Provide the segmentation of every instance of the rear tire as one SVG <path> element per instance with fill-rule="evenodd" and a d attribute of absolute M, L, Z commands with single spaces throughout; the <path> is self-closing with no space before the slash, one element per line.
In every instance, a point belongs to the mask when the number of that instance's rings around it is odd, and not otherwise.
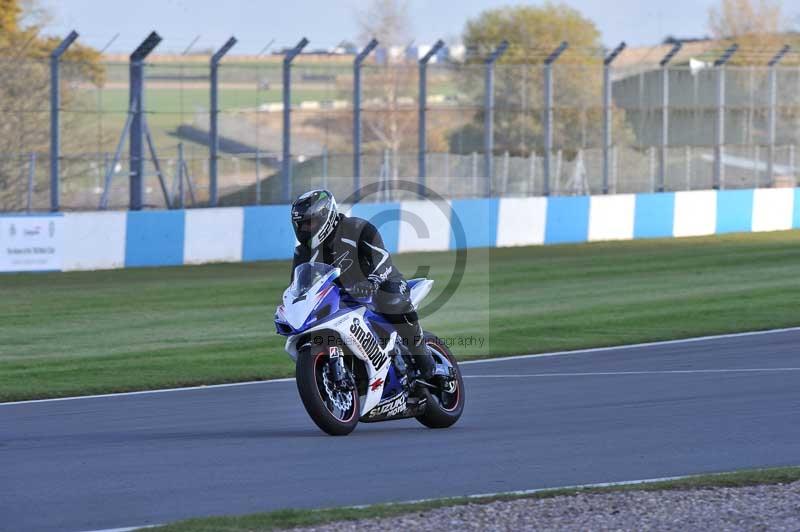
<path fill-rule="evenodd" d="M 360 411 L 360 403 L 357 388 L 347 393 L 342 392 L 336 398 L 340 404 L 346 404 L 347 408 L 339 408 L 329 392 L 330 384 L 325 382 L 326 378 L 324 374 L 329 358 L 325 349 L 320 347 L 305 347 L 298 354 L 296 365 L 296 383 L 300 397 L 307 412 L 316 425 L 329 435 L 338 436 L 346 435 L 352 432 L 358 424 Z"/>
<path fill-rule="evenodd" d="M 424 390 L 427 400 L 424 412 L 415 418 L 422 424 L 430 428 L 446 428 L 452 426 L 462 415 L 465 401 L 463 379 L 456 360 L 446 345 L 433 334 L 425 332 L 424 339 L 435 359 L 447 358 L 455 370 L 455 387 L 451 390 L 441 389 L 437 391 L 428 389 Z"/>

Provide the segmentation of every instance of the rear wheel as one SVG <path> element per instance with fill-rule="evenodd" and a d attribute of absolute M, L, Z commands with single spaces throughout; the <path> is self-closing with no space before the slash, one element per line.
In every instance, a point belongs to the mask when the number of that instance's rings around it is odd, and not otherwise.
<path fill-rule="evenodd" d="M 298 354 L 296 366 L 296 382 L 299 394 L 307 412 L 316 425 L 325 432 L 331 435 L 346 435 L 353 431 L 358 423 L 360 404 L 358 392 L 354 384 L 350 390 L 339 385 L 334 381 L 330 358 L 325 348 L 303 348 Z"/>
<path fill-rule="evenodd" d="M 456 360 L 446 345 L 433 334 L 426 332 L 423 338 L 437 364 L 442 364 L 446 359 L 453 368 L 455 373 L 454 378 L 448 379 L 435 378 L 433 384 L 437 385 L 437 389 L 426 389 L 427 402 L 424 412 L 415 418 L 421 423 L 430 428 L 446 428 L 454 424 L 462 414 L 465 402 L 463 382 L 462 376 Z"/>

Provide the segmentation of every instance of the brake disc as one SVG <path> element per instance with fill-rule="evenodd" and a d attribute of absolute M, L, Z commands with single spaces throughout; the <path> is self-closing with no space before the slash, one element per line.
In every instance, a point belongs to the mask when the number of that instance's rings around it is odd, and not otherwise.
<path fill-rule="evenodd" d="M 326 393 L 335 407 L 343 412 L 347 412 L 351 408 L 353 400 L 351 393 L 339 390 L 334 383 L 332 383 L 328 377 L 328 372 L 326 367 L 322 372 L 324 389 Z"/>

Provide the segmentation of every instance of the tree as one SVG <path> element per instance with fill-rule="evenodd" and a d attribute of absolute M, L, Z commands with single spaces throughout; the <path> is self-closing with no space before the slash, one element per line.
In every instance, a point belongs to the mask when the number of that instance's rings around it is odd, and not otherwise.
<path fill-rule="evenodd" d="M 720 0 L 720 5 L 709 8 L 708 19 L 708 28 L 715 39 L 735 41 L 741 48 L 733 57 L 730 64 L 763 66 L 775 52 L 785 44 L 789 44 L 796 49 L 800 44 L 800 36 L 789 31 L 790 27 L 779 0 Z M 799 62 L 797 54 L 791 54 L 782 61 L 782 65 L 795 65 Z"/>
<path fill-rule="evenodd" d="M 718 39 L 724 39 L 735 38 L 750 35 L 764 35 L 780 33 L 782 24 L 781 5 L 777 0 L 722 0 L 720 5 L 709 9 L 708 26 L 713 36 Z"/>
<path fill-rule="evenodd" d="M 49 75 L 48 56 L 61 40 L 56 37 L 40 37 L 41 26 L 46 20 L 46 14 L 33 0 L 0 0 L 0 101 L 2 105 L 0 114 L 0 211 L 18 209 L 22 204 L 22 184 L 26 179 L 27 154 L 33 152 L 45 155 L 44 166 L 49 148 Z M 99 63 L 99 52 L 76 42 L 65 56 L 65 69 L 69 71 L 62 86 L 62 101 L 65 107 L 78 97 L 66 79 L 73 81 L 82 80 L 92 83 L 102 83 L 103 71 Z M 65 135 L 65 143 L 79 144 L 84 142 L 82 135 Z M 64 120 L 64 128 L 70 127 L 69 121 Z M 77 115 L 72 120 L 81 120 Z"/>
<path fill-rule="evenodd" d="M 408 105 L 410 98 L 416 94 L 416 63 L 407 59 L 402 53 L 398 58 L 386 53 L 386 64 L 371 66 L 365 69 L 365 74 L 362 78 L 364 101 L 368 103 L 362 115 L 367 130 L 365 136 L 365 151 L 371 148 L 375 151 L 389 150 L 392 156 L 392 176 L 397 178 L 399 172 L 398 155 L 402 147 L 416 137 L 412 134 L 416 123 L 416 114 L 413 106 Z M 360 40 L 364 44 L 374 37 L 378 39 L 382 48 L 388 50 L 394 47 L 405 47 L 410 41 L 411 23 L 406 2 L 401 0 L 372 0 L 368 7 L 359 14 Z"/>
<path fill-rule="evenodd" d="M 402 45 L 407 43 L 411 33 L 411 22 L 408 13 L 408 5 L 406 1 L 400 0 L 372 0 L 364 10 L 357 13 L 357 18 L 359 29 L 359 35 L 358 40 L 364 44 L 377 35 L 383 46 Z"/>
<path fill-rule="evenodd" d="M 594 24 L 575 10 L 564 5 L 547 4 L 543 6 L 514 6 L 488 10 L 467 22 L 462 39 L 470 54 L 461 81 L 462 90 L 475 105 L 480 105 L 483 92 L 483 70 L 481 66 L 487 53 L 505 38 L 511 45 L 497 63 L 495 89 L 495 151 L 526 156 L 534 151 L 541 152 L 543 148 L 542 111 L 544 58 L 563 41 L 569 42 L 569 48 L 554 67 L 554 99 L 557 107 L 553 129 L 554 145 L 573 152 L 578 148 L 601 145 L 601 128 L 602 80 L 600 33 Z M 484 115 L 482 109 L 475 113 L 473 122 L 450 134 L 451 150 L 463 153 L 482 150 Z M 617 139 L 623 132 L 622 112 L 615 112 Z"/>

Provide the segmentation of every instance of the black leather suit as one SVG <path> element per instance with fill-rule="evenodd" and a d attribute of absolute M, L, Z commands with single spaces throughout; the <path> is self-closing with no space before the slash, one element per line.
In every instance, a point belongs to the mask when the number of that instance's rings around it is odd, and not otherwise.
<path fill-rule="evenodd" d="M 395 326 L 404 344 L 416 355 L 426 353 L 422 347 L 422 332 L 417 313 L 410 299 L 410 292 L 405 279 L 393 264 L 390 256 L 377 229 L 369 221 L 355 217 L 348 217 L 339 213 L 337 228 L 316 250 L 301 244 L 295 247 L 292 270 L 304 262 L 320 262 L 336 266 L 341 269 L 341 275 L 337 281 L 340 286 L 346 289 L 367 278 L 379 287 L 373 298 L 374 310 L 382 315 Z"/>

